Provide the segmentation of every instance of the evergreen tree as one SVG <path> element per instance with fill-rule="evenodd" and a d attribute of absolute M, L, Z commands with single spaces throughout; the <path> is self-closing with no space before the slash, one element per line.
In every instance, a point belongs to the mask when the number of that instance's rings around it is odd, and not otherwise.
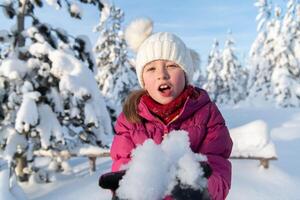
<path fill-rule="evenodd" d="M 219 94 L 220 94 L 223 83 L 222 79 L 220 76 L 220 72 L 222 68 L 223 64 L 222 63 L 222 59 L 221 54 L 219 50 L 219 42 L 216 40 L 215 40 L 211 51 L 210 51 L 208 59 L 208 64 L 206 69 L 207 75 L 207 80 L 203 87 L 204 89 L 208 91 L 209 94 L 211 99 L 212 99 L 215 103 L 218 98 Z"/>
<path fill-rule="evenodd" d="M 274 97 L 277 105 L 284 107 L 292 107 L 300 105 L 300 91 L 297 89 L 300 88 L 300 75 L 299 60 L 295 56 L 295 54 L 293 50 L 293 46 L 295 41 L 296 27 L 294 16 L 296 5 L 294 0 L 289 0 L 287 6 L 287 11 L 284 16 L 282 21 L 281 30 L 279 37 L 277 37 L 277 45 L 274 54 L 275 63 L 271 79 L 274 92 Z"/>
<path fill-rule="evenodd" d="M 222 86 L 220 94 L 219 94 L 217 99 L 217 103 L 222 104 L 227 104 L 232 105 L 236 104 L 242 100 L 245 99 L 246 95 L 246 89 L 247 73 L 242 67 L 235 53 L 234 48 L 234 42 L 230 33 L 229 37 L 228 38 L 225 43 L 225 47 L 222 54 L 222 62 L 223 66 L 220 72 L 220 76 L 222 80 Z"/>
<path fill-rule="evenodd" d="M 248 84 L 248 100 L 254 99 L 263 101 L 267 101 L 272 99 L 272 92 L 270 82 L 270 78 L 272 61 L 269 56 L 272 54 L 274 42 L 274 35 L 270 34 L 270 30 L 274 29 L 274 21 L 270 21 L 271 13 L 271 8 L 267 1 L 268 0 L 257 0 L 254 6 L 258 7 L 259 11 L 258 15 L 257 15 L 256 19 L 258 23 L 257 28 L 258 34 L 256 38 L 251 47 L 250 54 L 249 62 L 250 66 Z"/>
<path fill-rule="evenodd" d="M 294 38 L 295 36 L 294 40 L 293 51 L 295 54 L 296 58 L 300 59 L 300 50 L 299 52 L 300 46 L 300 4 L 298 3 L 296 3 L 295 14 L 295 31 Z"/>
<path fill-rule="evenodd" d="M 23 169 L 29 164 L 27 172 L 35 169 L 33 151 L 42 150 L 53 152 L 65 150 L 76 154 L 83 147 L 99 147 L 107 144 L 112 132 L 110 119 L 103 99 L 99 92 L 92 70 L 94 64 L 89 43 L 85 37 L 75 37 L 68 35 L 66 31 L 41 22 L 36 15 L 37 11 L 36 7 L 42 7 L 43 1 L 26 1 L 10 1 L 2 6 L 8 17 L 16 21 L 17 28 L 12 31 L 2 31 L 0 37 L 5 35 L 6 39 L 0 40 L 3 46 L 9 47 L 9 51 L 1 58 L 0 75 L 1 107 L 3 115 L 1 122 L 0 142 L 1 146 L 0 156 L 8 160 L 11 166 L 15 165 L 15 170 L 20 180 L 27 180 L 27 176 Z M 71 16 L 77 18 L 82 17 L 77 6 L 66 1 L 66 5 Z M 101 10 L 103 5 L 100 1 L 92 0 L 81 2 L 95 4 Z M 55 7 L 62 7 L 61 1 L 50 1 Z M 53 162 L 65 159 L 53 157 Z M 62 168 L 67 169 L 65 163 L 60 163 Z"/>
<path fill-rule="evenodd" d="M 124 12 L 119 8 L 113 5 L 105 4 L 101 19 L 99 25 L 97 26 L 97 30 L 100 34 L 96 46 L 95 45 L 96 60 L 98 71 L 96 78 L 98 81 L 99 86 L 105 98 L 113 119 L 115 120 L 117 116 L 121 111 L 123 101 L 130 91 L 138 87 L 137 79 L 133 68 L 131 67 L 127 51 L 127 47 L 122 30 L 122 23 L 124 19 Z"/>
<path fill-rule="evenodd" d="M 280 7 L 275 7 L 275 16 L 269 21 L 265 27 L 264 32 L 265 37 L 260 48 L 255 50 L 255 56 L 252 56 L 252 64 L 254 64 L 254 69 L 251 74 L 249 89 L 249 94 L 250 98 L 261 99 L 268 102 L 275 102 L 277 105 L 285 107 L 290 106 L 299 106 L 300 94 L 298 91 L 299 85 L 299 79 L 300 73 L 298 52 L 299 42 L 298 21 L 296 9 L 298 3 L 293 0 L 289 0 L 287 4 L 287 9 L 282 18 Z"/>
<path fill-rule="evenodd" d="M 267 0 L 256 0 L 258 1 L 254 4 L 257 8 L 258 7 L 259 12 L 256 18 L 257 24 L 257 30 L 258 34 L 253 43 L 250 50 L 250 57 L 253 63 L 252 65 L 255 64 L 259 64 L 255 62 L 258 58 L 259 59 L 260 54 L 258 53 L 260 52 L 266 38 L 266 27 L 269 22 L 269 20 L 271 16 L 271 8 Z M 256 67 L 256 65 L 253 66 Z"/>

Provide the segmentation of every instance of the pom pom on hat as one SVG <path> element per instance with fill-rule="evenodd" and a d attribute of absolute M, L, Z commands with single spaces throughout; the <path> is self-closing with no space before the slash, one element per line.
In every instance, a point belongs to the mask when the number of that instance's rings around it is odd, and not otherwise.
<path fill-rule="evenodd" d="M 140 18 L 131 22 L 128 26 L 125 31 L 125 39 L 129 47 L 130 48 L 136 53 L 138 50 L 140 46 L 144 41 L 147 38 L 151 35 L 153 28 L 153 23 L 151 19 L 147 18 Z"/>

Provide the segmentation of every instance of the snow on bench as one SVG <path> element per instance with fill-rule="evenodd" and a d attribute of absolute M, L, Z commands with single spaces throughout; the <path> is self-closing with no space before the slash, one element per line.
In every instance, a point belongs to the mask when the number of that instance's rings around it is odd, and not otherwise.
<path fill-rule="evenodd" d="M 277 160 L 277 156 L 274 143 L 271 140 L 269 133 L 267 124 L 261 120 L 257 120 L 236 128 L 230 129 L 230 135 L 233 141 L 233 147 L 232 152 L 230 158 L 235 159 L 252 159 L 259 160 L 261 165 L 265 168 L 269 168 L 269 160 Z"/>

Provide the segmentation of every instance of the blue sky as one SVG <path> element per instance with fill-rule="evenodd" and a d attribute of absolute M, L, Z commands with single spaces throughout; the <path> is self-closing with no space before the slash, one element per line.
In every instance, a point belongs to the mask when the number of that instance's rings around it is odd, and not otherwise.
<path fill-rule="evenodd" d="M 182 1 L 162 0 L 142 1 L 143 3 L 137 3 L 139 0 L 131 0 L 127 1 L 121 0 L 115 0 L 116 4 L 125 10 L 126 17 L 126 21 L 141 16 L 147 16 L 154 20 L 154 31 L 170 31 L 175 33 L 181 37 L 186 43 L 190 47 L 196 50 L 200 53 L 203 60 L 205 60 L 215 38 L 219 40 L 222 48 L 228 32 L 230 29 L 236 41 L 236 47 L 242 56 L 247 53 L 250 46 L 256 35 L 256 25 L 255 18 L 258 10 L 253 5 L 255 1 L 253 0 L 188 0 Z M 136 9 L 138 4 L 140 8 Z"/>
<path fill-rule="evenodd" d="M 181 37 L 189 47 L 194 49 L 200 53 L 203 61 L 205 61 L 214 39 L 219 39 L 221 49 L 227 36 L 228 30 L 232 30 L 232 35 L 236 42 L 236 49 L 240 58 L 245 58 L 256 35 L 256 23 L 255 18 L 257 14 L 257 8 L 254 6 L 255 0 L 142 0 L 113 0 L 114 4 L 124 10 L 125 14 L 125 20 L 124 25 L 128 24 L 132 19 L 145 16 L 154 20 L 154 31 L 169 31 L 174 33 Z M 88 35 L 94 44 L 98 35 L 92 32 L 93 27 L 98 23 L 99 17 L 96 8 L 90 7 L 84 7 L 83 12 L 83 19 L 80 21 L 69 18 L 64 9 L 56 12 L 54 9 L 42 9 L 38 14 L 42 20 L 63 28 L 72 33 L 76 34 L 83 34 Z M 1 11 L 0 16 L 0 30 L 9 26 Z M 287 0 L 272 0 L 284 6 Z"/>

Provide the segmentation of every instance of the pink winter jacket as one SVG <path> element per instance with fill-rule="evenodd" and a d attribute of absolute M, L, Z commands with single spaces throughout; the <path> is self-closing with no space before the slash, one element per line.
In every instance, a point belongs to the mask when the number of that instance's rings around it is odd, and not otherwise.
<path fill-rule="evenodd" d="M 205 154 L 211 167 L 213 172 L 208 181 L 208 190 L 213 200 L 224 200 L 228 193 L 231 185 L 231 164 L 228 159 L 230 155 L 232 147 L 232 141 L 231 139 L 223 118 L 216 105 L 212 102 L 210 100 L 206 91 L 196 88 L 200 94 L 197 99 L 192 99 L 188 98 L 184 105 L 182 112 L 177 119 L 166 125 L 162 123 L 159 119 L 152 115 L 144 103 L 141 100 L 138 106 L 138 114 L 145 119 L 142 123 L 137 124 L 129 123 L 126 119 L 123 113 L 121 113 L 117 120 L 115 127 L 116 134 L 113 141 L 111 149 L 111 155 L 113 162 L 112 167 L 112 171 L 118 171 L 122 165 L 128 163 L 131 157 L 131 152 L 137 145 L 141 144 L 147 139 L 152 138 L 158 145 L 162 142 L 164 134 L 168 134 L 171 130 L 183 130 L 188 131 L 193 152 Z"/>

